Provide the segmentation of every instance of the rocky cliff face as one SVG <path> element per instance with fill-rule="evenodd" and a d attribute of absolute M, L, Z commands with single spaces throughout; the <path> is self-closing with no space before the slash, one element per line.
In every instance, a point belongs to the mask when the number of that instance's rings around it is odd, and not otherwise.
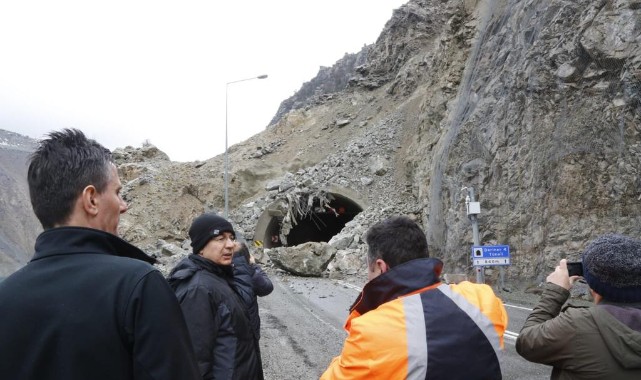
<path fill-rule="evenodd" d="M 361 236 L 371 224 L 393 213 L 410 215 L 426 228 L 432 255 L 446 259 L 446 271 L 472 274 L 469 260 L 472 231 L 465 210 L 465 197 L 472 187 L 480 204 L 480 244 L 509 244 L 513 262 L 506 272 L 508 279 L 542 279 L 561 257 L 575 259 L 588 241 L 609 230 L 641 237 L 641 7 L 636 0 L 588 1 L 452 1 L 412 0 L 395 12 L 376 42 L 354 56 L 344 57 L 335 68 L 325 68 L 292 98 L 283 102 L 270 128 L 230 149 L 230 216 L 244 236 L 283 261 L 283 241 L 319 237 L 315 230 L 339 229 L 329 240 L 334 257 L 321 265 L 327 275 L 362 273 L 365 248 Z M 150 145 L 141 149 L 127 148 L 116 152 L 130 209 L 121 222 L 121 236 L 160 256 L 167 266 L 188 247 L 185 241 L 191 219 L 205 210 L 223 211 L 223 155 L 202 162 L 174 163 Z"/>
<path fill-rule="evenodd" d="M 26 178 L 28 156 L 35 148 L 35 141 L 24 136 L 0 129 L 0 182 L 2 186 L 2 191 L 0 197 L 0 224 L 2 228 L 0 235 L 0 278 L 7 276 L 25 264 L 29 260 L 35 239 L 41 228 L 31 209 Z"/>
<path fill-rule="evenodd" d="M 490 1 L 451 15 L 440 31 L 434 35 L 434 44 L 423 53 L 431 58 L 426 66 L 437 70 L 429 74 L 421 101 L 424 110 L 415 124 L 419 134 L 410 149 L 420 154 L 410 160 L 416 162 L 419 201 L 432 246 L 455 262 L 465 265 L 467 252 L 463 243 L 470 242 L 465 214 L 461 212 L 462 186 L 473 186 L 481 200 L 482 242 L 509 244 L 514 255 L 511 275 L 530 276 L 546 272 L 552 263 L 565 256 L 576 258 L 585 242 L 604 232 L 614 231 L 635 236 L 641 235 L 641 176 L 641 107 L 639 100 L 641 85 L 641 10 L 636 1 L 571 2 Z M 446 63 L 454 61 L 461 44 L 467 46 L 464 67 L 458 76 Z M 475 32 L 472 39 L 459 39 L 472 25 Z M 435 78 L 449 77 L 449 83 L 434 83 Z M 456 93 L 448 95 L 452 83 Z"/>

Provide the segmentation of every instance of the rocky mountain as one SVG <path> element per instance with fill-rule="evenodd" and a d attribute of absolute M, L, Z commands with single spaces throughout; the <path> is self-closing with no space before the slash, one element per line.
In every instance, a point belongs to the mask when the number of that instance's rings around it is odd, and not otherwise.
<path fill-rule="evenodd" d="M 294 109 L 308 108 L 316 104 L 329 94 L 339 92 L 345 89 L 357 68 L 366 63 L 368 53 L 370 48 L 365 46 L 358 54 L 347 54 L 331 67 L 321 67 L 317 75 L 311 80 L 303 84 L 300 89 L 291 97 L 282 102 L 276 114 L 269 125 L 274 125 L 288 113 Z"/>
<path fill-rule="evenodd" d="M 28 156 L 36 148 L 36 141 L 27 137 L 8 131 L 0 129 L 0 183 L 2 183 L 2 191 L 0 197 L 0 224 L 2 228 L 0 232 L 0 278 L 5 277 L 25 264 L 29 259 L 33 251 L 33 244 L 37 235 L 42 229 L 31 209 L 26 178 Z"/>
<path fill-rule="evenodd" d="M 283 102 L 268 129 L 230 148 L 229 215 L 246 239 L 253 241 L 263 259 L 299 275 L 337 276 L 363 273 L 366 248 L 361 237 L 370 225 L 391 214 L 406 214 L 426 228 L 432 256 L 444 258 L 447 272 L 473 275 L 470 258 L 473 235 L 464 200 L 472 188 L 482 210 L 478 216 L 481 245 L 509 244 L 513 264 L 506 269 L 506 278 L 515 284 L 520 280 L 541 281 L 561 257 L 576 259 L 588 240 L 610 231 L 641 237 L 641 6 L 637 0 L 580 1 L 457 1 L 412 0 L 395 11 L 376 42 L 354 55 L 348 55 L 304 85 L 297 94 Z M 129 147 L 115 151 L 130 208 L 121 221 L 121 236 L 161 257 L 163 271 L 187 251 L 186 232 L 193 217 L 204 211 L 224 209 L 223 155 L 202 162 L 174 163 L 152 145 L 136 149 Z M 316 257 L 315 268 L 295 267 L 286 257 L 299 257 L 301 249 Z M 498 270 L 486 269 L 487 281 L 496 281 Z"/>

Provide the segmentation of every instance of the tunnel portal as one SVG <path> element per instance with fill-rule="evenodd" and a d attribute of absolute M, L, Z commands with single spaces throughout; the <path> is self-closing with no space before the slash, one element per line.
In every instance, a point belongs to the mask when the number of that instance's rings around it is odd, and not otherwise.
<path fill-rule="evenodd" d="M 331 238 L 340 232 L 346 224 L 362 211 L 362 207 L 352 200 L 344 196 L 337 194 L 328 194 L 330 201 L 322 206 L 318 198 L 314 198 L 312 207 L 310 212 L 303 217 L 291 223 L 291 228 L 287 234 L 283 236 L 282 229 L 283 218 L 282 214 L 276 213 L 270 217 L 265 229 L 263 243 L 264 247 L 269 248 L 284 246 L 293 246 L 302 244 L 308 242 L 329 242 Z M 260 231 L 256 231 L 260 235 Z"/>

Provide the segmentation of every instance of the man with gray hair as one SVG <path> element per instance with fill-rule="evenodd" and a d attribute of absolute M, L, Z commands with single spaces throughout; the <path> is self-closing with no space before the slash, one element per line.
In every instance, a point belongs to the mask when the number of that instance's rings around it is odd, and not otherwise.
<path fill-rule="evenodd" d="M 570 296 L 570 289 L 579 276 L 569 276 L 566 259 L 561 260 L 555 271 L 548 276 L 541 299 L 524 324 L 516 343 L 516 351 L 529 361 L 553 366 L 551 379 L 641 379 L 641 241 L 621 235 L 608 234 L 598 238 L 589 244 L 582 256 L 583 276 L 589 286 L 595 305 L 587 307 L 562 306 Z"/>

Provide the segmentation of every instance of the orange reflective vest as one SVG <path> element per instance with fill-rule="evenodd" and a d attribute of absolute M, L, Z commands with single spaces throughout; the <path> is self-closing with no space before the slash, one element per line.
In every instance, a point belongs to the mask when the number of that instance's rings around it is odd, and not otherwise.
<path fill-rule="evenodd" d="M 397 266 L 367 283 L 353 307 L 344 327 L 348 333 L 341 355 L 333 359 L 329 367 L 322 376 L 320 380 L 339 379 L 501 379 L 498 353 L 503 347 L 503 334 L 507 326 L 507 314 L 501 301 L 488 285 L 465 282 L 454 285 L 441 284 L 438 279 L 442 265 L 441 260 L 431 258 L 413 260 Z"/>

